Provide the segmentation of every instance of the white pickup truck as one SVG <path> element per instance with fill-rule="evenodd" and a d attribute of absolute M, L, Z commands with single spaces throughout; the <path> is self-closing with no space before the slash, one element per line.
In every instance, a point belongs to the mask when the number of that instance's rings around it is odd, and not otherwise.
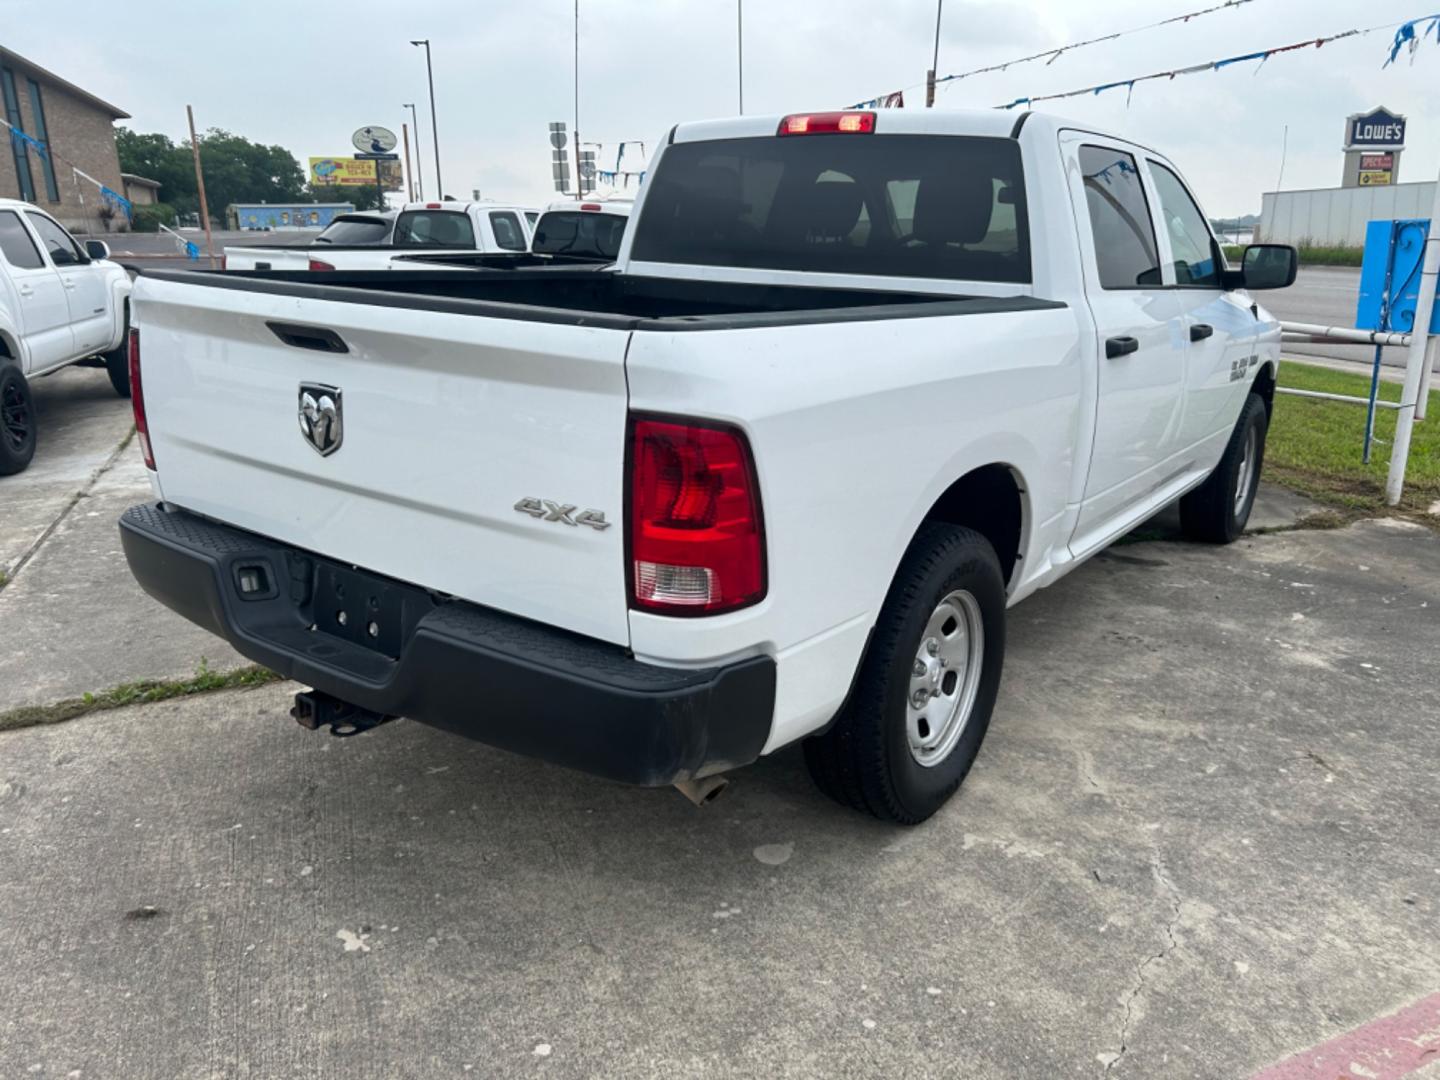
<path fill-rule="evenodd" d="M 346 734 L 399 715 L 619 780 L 709 795 L 719 774 L 800 740 L 819 786 L 840 801 L 895 822 L 923 821 L 959 787 L 977 754 L 1000 686 L 1007 607 L 1052 582 L 1175 499 L 1193 537 L 1226 543 L 1242 531 L 1256 490 L 1279 358 L 1280 326 L 1248 293 L 1294 280 L 1294 249 L 1257 244 L 1231 269 L 1175 165 L 1149 147 L 1040 114 L 898 110 L 742 118 L 678 125 L 662 143 L 613 273 L 434 271 L 277 282 L 237 273 L 146 272 L 135 289 L 136 416 L 157 500 L 123 515 L 122 540 L 133 573 L 150 594 L 276 671 L 316 688 L 297 697 L 296 718 Z"/>
<path fill-rule="evenodd" d="M 226 270 L 382 270 L 410 268 L 411 264 L 397 261 L 397 257 L 422 252 L 429 254 L 492 254 L 525 253 L 529 248 L 531 231 L 526 208 L 493 203 L 449 201 L 407 204 L 394 215 L 390 235 L 382 237 L 373 232 L 353 241 L 341 233 L 322 232 L 314 244 L 301 246 L 285 245 L 228 246 L 224 252 Z"/>
<path fill-rule="evenodd" d="M 76 363 L 106 367 L 115 392 L 129 397 L 130 383 L 125 341 L 131 281 L 123 268 L 109 259 L 109 247 L 101 241 L 90 240 L 83 247 L 54 219 L 32 203 L 0 198 L 0 475 L 16 474 L 31 463 L 37 444 L 37 419 L 28 380 Z"/>

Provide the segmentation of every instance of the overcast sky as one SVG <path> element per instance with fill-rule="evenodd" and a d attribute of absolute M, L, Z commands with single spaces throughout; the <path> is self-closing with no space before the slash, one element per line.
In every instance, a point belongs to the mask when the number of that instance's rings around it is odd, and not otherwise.
<path fill-rule="evenodd" d="M 194 104 L 198 126 L 219 127 L 308 156 L 348 154 L 350 132 L 367 123 L 399 129 L 411 100 L 420 107 L 426 192 L 433 195 L 435 175 L 423 54 L 408 39 L 429 37 L 433 44 L 442 169 L 447 193 L 538 203 L 550 198 L 548 121 L 573 121 L 573 0 L 300 3 L 265 0 L 149 0 L 126 16 L 108 2 L 0 0 L 0 42 L 129 111 L 134 129 L 184 136 L 186 103 Z M 1290 126 L 1284 188 L 1338 186 L 1344 118 L 1382 104 L 1410 116 L 1402 180 L 1432 179 L 1440 156 L 1440 48 L 1432 37 L 1416 56 L 1382 71 L 1393 29 L 1346 41 L 1213 72 L 1137 86 L 1128 108 L 1123 89 L 1041 107 L 1154 144 L 1182 165 L 1211 216 L 1258 212 L 1261 192 L 1274 189 L 1280 168 L 1282 130 Z M 580 130 L 602 144 L 600 168 L 611 168 L 618 140 L 654 141 L 678 121 L 736 113 L 736 0 L 580 0 Z M 745 4 L 744 111 L 771 113 L 840 106 L 923 81 L 933 43 L 936 0 L 750 0 Z M 1073 89 L 1430 13 L 1436 0 L 1253 0 L 1241 7 L 1068 53 L 1049 65 L 1032 63 L 941 87 L 940 107 L 987 107 L 1022 96 Z M 940 72 L 954 73 L 1207 6 L 1218 0 L 970 0 L 944 0 Z M 923 89 L 906 90 L 907 106 L 923 106 Z"/>

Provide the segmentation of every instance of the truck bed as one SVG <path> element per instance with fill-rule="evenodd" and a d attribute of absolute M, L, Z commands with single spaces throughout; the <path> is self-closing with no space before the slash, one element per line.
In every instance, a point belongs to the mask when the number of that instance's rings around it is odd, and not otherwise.
<path fill-rule="evenodd" d="M 473 270 L 417 270 L 401 275 L 388 271 L 327 271 L 322 284 L 311 271 L 230 271 L 146 270 L 151 279 L 204 287 L 328 301 L 625 330 L 698 330 L 1043 310 L 1067 306 L 1061 302 L 1034 297 L 948 296 L 929 293 L 679 280 L 597 272 L 598 268 L 563 266 L 477 272 Z"/>

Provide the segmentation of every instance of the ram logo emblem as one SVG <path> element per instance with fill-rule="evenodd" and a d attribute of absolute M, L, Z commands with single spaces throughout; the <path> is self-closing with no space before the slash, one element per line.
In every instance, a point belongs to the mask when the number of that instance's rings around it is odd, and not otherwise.
<path fill-rule="evenodd" d="M 604 512 L 592 509 L 577 512 L 577 505 L 525 496 L 513 506 L 516 511 L 546 522 L 555 522 L 573 526 L 587 526 L 601 532 L 612 524 L 606 520 Z"/>
<path fill-rule="evenodd" d="M 342 391 L 337 387 L 315 383 L 301 383 L 299 387 L 299 401 L 298 416 L 300 431 L 309 445 L 323 456 L 328 456 L 340 448 L 343 438 Z"/>

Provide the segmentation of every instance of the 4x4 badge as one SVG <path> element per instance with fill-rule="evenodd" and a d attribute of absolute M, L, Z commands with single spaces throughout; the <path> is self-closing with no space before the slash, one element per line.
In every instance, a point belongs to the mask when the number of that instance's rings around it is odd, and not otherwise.
<path fill-rule="evenodd" d="M 299 386 L 299 400 L 298 415 L 300 431 L 307 442 L 322 456 L 328 456 L 340 448 L 343 438 L 342 392 L 339 388 L 323 384 L 302 382 Z"/>
<path fill-rule="evenodd" d="M 515 510 L 541 520 L 566 524 L 572 526 L 586 525 L 601 532 L 610 526 L 603 511 L 589 509 L 576 513 L 577 506 L 531 497 L 519 499 L 514 506 Z"/>

